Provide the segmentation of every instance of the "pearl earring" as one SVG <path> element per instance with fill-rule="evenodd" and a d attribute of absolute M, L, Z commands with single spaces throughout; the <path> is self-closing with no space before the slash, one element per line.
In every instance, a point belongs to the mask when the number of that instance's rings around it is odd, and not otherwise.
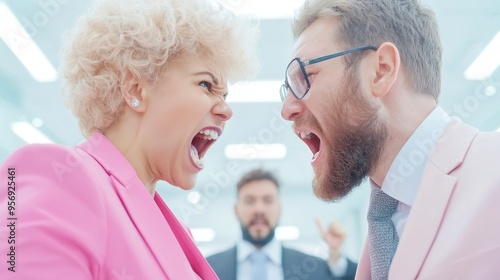
<path fill-rule="evenodd" d="M 138 107 L 140 103 L 138 99 L 132 99 L 131 102 L 131 106 L 134 108 Z"/>

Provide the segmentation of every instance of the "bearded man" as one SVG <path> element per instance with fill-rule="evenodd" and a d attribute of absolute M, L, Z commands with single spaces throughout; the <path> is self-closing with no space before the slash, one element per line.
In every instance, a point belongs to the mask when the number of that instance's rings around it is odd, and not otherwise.
<path fill-rule="evenodd" d="M 237 194 L 238 198 L 234 208 L 235 213 L 240 223 L 242 234 L 242 238 L 237 245 L 223 252 L 214 255 L 207 258 L 212 267 L 221 280 L 277 280 L 282 279 L 351 280 L 355 278 L 356 264 L 340 254 L 340 248 L 345 237 L 339 224 L 332 223 L 327 231 L 321 229 L 323 237 L 329 246 L 330 253 L 328 262 L 322 259 L 282 246 L 280 242 L 274 238 L 276 229 L 281 213 L 281 204 L 279 198 L 279 182 L 271 172 L 260 169 L 255 169 L 244 175 L 237 184 Z"/>

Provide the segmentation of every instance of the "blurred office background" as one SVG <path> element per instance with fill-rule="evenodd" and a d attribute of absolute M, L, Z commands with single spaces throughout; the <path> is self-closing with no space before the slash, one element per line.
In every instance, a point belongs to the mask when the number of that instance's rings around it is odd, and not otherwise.
<path fill-rule="evenodd" d="M 339 203 L 325 203 L 314 197 L 311 187 L 313 173 L 309 161 L 313 157 L 307 146 L 295 136 L 289 123 L 280 118 L 281 104 L 278 91 L 283 79 L 284 69 L 290 60 L 294 42 L 290 29 L 290 20 L 294 10 L 304 1 L 298 0 L 220 0 L 238 13 L 251 13 L 260 23 L 261 37 L 258 49 L 262 67 L 255 80 L 231 86 L 228 99 L 234 114 L 223 135 L 205 156 L 205 169 L 199 174 L 196 187 L 190 191 L 183 191 L 164 183 L 158 184 L 158 190 L 172 209 L 192 230 L 203 253 L 208 254 L 230 247 L 240 236 L 239 226 L 233 212 L 236 195 L 234 186 L 241 174 L 255 167 L 262 167 L 276 172 L 282 183 L 283 212 L 277 237 L 290 246 L 321 256 L 327 252 L 314 222 L 319 217 L 325 224 L 336 219 L 344 224 L 349 234 L 344 249 L 345 254 L 354 259 L 358 258 L 366 233 L 365 216 L 368 202 L 369 188 L 366 182 Z M 90 5 L 91 0 L 0 0 L 0 120 L 0 161 L 17 148 L 27 143 L 50 142 L 74 145 L 83 140 L 76 121 L 66 109 L 60 94 L 61 78 L 57 71 L 61 36 Z M 439 104 L 452 115 L 459 116 L 464 121 L 485 131 L 500 131 L 500 3 L 496 0 L 458 1 L 448 0 L 424 0 L 437 14 L 444 51 L 442 93 Z M 234 151 L 248 151 L 242 155 Z M 251 145 L 242 148 L 234 145 Z M 22 27 L 29 36 L 23 35 Z"/>

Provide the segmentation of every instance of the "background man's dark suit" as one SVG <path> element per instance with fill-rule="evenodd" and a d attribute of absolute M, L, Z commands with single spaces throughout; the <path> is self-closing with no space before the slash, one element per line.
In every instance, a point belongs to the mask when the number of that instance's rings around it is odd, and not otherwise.
<path fill-rule="evenodd" d="M 354 279 L 357 265 L 348 259 L 348 265 L 346 275 L 341 278 L 334 277 L 331 272 L 326 261 L 316 257 L 288 248 L 282 247 L 282 263 L 284 279 L 287 280 L 301 280 L 305 279 L 312 280 L 350 280 Z M 207 258 L 208 261 L 221 280 L 236 280 L 237 270 L 237 257 L 236 246 L 235 246 L 227 250 L 208 257 Z M 269 279 L 272 280 L 282 280 L 280 279 Z"/>

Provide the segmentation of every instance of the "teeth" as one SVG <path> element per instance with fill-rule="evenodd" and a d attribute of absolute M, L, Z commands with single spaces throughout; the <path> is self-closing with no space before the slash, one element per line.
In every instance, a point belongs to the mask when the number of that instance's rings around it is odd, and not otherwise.
<path fill-rule="evenodd" d="M 199 137 L 200 137 L 206 140 L 217 140 L 219 136 L 218 132 L 215 130 L 211 129 L 207 129 L 205 130 L 201 130 L 199 133 Z"/>
<path fill-rule="evenodd" d="M 300 133 L 300 137 L 303 139 L 311 139 L 311 132 L 307 131 L 301 131 Z"/>
<path fill-rule="evenodd" d="M 200 159 L 198 153 L 196 149 L 192 144 L 190 148 L 190 153 L 191 157 L 195 163 L 199 166 L 203 166 L 203 159 Z"/>
<path fill-rule="evenodd" d="M 319 151 L 313 155 L 312 161 L 313 161 L 318 157 L 319 153 Z"/>

